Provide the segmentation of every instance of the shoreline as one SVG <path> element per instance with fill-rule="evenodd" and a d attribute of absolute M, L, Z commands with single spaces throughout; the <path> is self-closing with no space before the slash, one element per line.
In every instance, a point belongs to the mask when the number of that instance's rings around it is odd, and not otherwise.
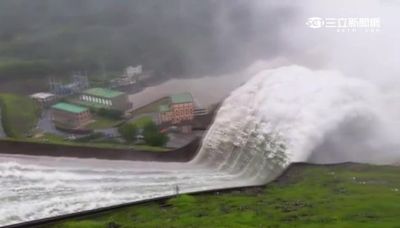
<path fill-rule="evenodd" d="M 6 140 L 0 140 L 0 154 L 24 155 L 35 156 L 65 157 L 80 158 L 89 158 L 111 160 L 147 161 L 178 162 L 187 162 L 191 160 L 195 157 L 201 144 L 201 138 L 198 137 L 186 145 L 178 149 L 162 152 L 145 151 L 129 149 L 107 148 L 73 145 L 52 144 L 48 143 L 33 142 Z"/>

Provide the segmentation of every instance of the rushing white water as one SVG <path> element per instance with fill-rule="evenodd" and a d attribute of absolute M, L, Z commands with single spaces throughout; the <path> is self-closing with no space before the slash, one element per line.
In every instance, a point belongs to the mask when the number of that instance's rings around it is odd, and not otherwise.
<path fill-rule="evenodd" d="M 0 159 L 0 225 L 3 225 L 73 212 L 160 196 L 174 194 L 175 185 L 179 185 L 181 192 L 188 192 L 239 186 L 246 186 L 267 183 L 279 175 L 292 161 L 306 161 L 311 157 L 316 162 L 327 162 L 337 152 L 332 145 L 341 145 L 340 149 L 353 149 L 355 145 L 362 148 L 377 148 L 383 145 L 389 145 L 392 141 L 383 139 L 387 131 L 394 135 L 386 126 L 394 121 L 382 112 L 385 106 L 384 97 L 378 89 L 368 82 L 347 77 L 335 72 L 312 71 L 298 66 L 290 66 L 277 69 L 260 71 L 248 82 L 236 90 L 225 100 L 204 140 L 197 157 L 189 163 L 165 163 L 118 161 L 2 155 Z M 351 150 L 334 159 L 344 160 L 379 162 L 387 162 L 397 154 L 388 148 L 387 153 L 376 156 L 376 151 L 366 151 L 362 154 L 353 155 Z M 349 129 L 353 131 L 341 140 L 334 140 Z M 332 154 L 320 156 L 327 148 Z M 356 139 L 357 134 L 364 136 Z"/>
<path fill-rule="evenodd" d="M 326 133 L 333 131 L 339 127 L 346 120 L 360 120 L 369 121 L 369 124 L 379 121 L 380 125 L 384 126 L 384 120 L 389 121 L 388 116 L 382 113 L 383 108 L 382 103 L 382 96 L 376 87 L 366 81 L 347 77 L 336 72 L 314 71 L 298 66 L 291 66 L 272 70 L 264 70 L 256 75 L 246 84 L 232 93 L 225 101 L 219 112 L 215 121 L 205 139 L 205 144 L 197 159 L 204 160 L 208 163 L 213 162 L 225 164 L 227 156 L 231 156 L 231 152 L 236 148 L 243 150 L 240 154 L 246 154 L 244 151 L 253 151 L 255 143 L 251 139 L 265 136 L 278 140 L 279 144 L 285 145 L 285 157 L 290 161 L 305 161 L 314 149 L 325 140 Z M 265 156 L 257 152 L 254 156 L 261 156 L 257 160 L 261 159 Z M 281 154 L 275 155 L 272 149 L 270 156 L 281 156 Z"/>
<path fill-rule="evenodd" d="M 216 188 L 222 188 L 232 186 L 241 186 L 240 182 L 228 174 L 205 169 L 201 167 L 176 163 L 166 163 L 115 161 L 88 159 L 61 158 L 2 155 L 0 159 L 0 225 L 4 225 L 80 211 L 156 197 L 175 194 L 175 186 L 179 186 L 181 192 L 190 192 Z"/>

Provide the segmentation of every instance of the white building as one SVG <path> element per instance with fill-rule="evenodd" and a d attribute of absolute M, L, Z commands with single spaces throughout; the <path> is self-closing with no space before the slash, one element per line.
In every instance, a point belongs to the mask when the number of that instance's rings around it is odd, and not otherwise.
<path fill-rule="evenodd" d="M 31 98 L 42 108 L 46 108 L 52 105 L 57 101 L 57 97 L 55 94 L 43 92 L 38 92 L 40 93 L 37 93 L 30 95 L 30 99 Z"/>
<path fill-rule="evenodd" d="M 127 67 L 125 72 L 126 76 L 126 77 L 131 78 L 137 75 L 139 75 L 143 73 L 142 65 L 139 65 L 135 67 L 131 66 Z"/>

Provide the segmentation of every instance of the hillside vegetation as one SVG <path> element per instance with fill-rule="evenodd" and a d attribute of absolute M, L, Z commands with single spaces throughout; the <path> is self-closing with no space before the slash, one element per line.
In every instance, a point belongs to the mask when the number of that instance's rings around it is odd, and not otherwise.
<path fill-rule="evenodd" d="M 59 228 L 76 227 L 231 227 L 343 227 L 398 227 L 400 220 L 400 167 L 348 164 L 331 166 L 296 165 L 290 168 L 288 172 L 276 181 L 267 185 L 266 187 L 250 188 L 219 193 L 194 195 L 183 195 L 169 200 L 164 203 L 149 203 L 142 205 L 134 206 L 76 220 L 68 221 L 50 226 Z"/>
<path fill-rule="evenodd" d="M 278 43 L 282 42 L 275 28 L 287 20 L 276 21 L 276 14 L 290 19 L 291 7 L 267 9 L 259 12 L 250 4 L 245 1 L 229 0 L 184 0 L 142 0 L 120 1 L 98 0 L 47 0 L 37 1 L 15 0 L 2 0 L 0 6 L 0 80 L 14 80 L 22 77 L 45 78 L 69 75 L 75 71 L 88 71 L 90 76 L 102 75 L 103 72 L 120 74 L 124 68 L 130 65 L 142 64 L 146 70 L 152 70 L 158 78 L 168 78 L 194 74 L 198 75 L 233 71 L 251 63 L 253 58 L 246 59 L 243 51 L 249 49 L 258 59 L 262 56 L 276 56 Z M 261 39 L 256 37 L 263 37 L 268 33 L 268 39 Z M 273 27 L 270 20 L 274 20 Z M 260 46 L 264 47 L 261 51 Z"/>
<path fill-rule="evenodd" d="M 10 137 L 18 138 L 26 135 L 30 133 L 32 129 L 36 126 L 38 120 L 39 114 L 38 108 L 32 100 L 28 97 L 21 96 L 9 94 L 0 94 L 0 100 L 1 118 L 4 131 Z"/>
<path fill-rule="evenodd" d="M 96 0 L 74 1 L 69 0 L 47 1 L 6 0 L 0 2 L 0 79 L 11 79 L 15 76 L 30 76 L 41 77 L 50 75 L 69 74 L 73 71 L 86 70 L 91 72 L 114 71 L 121 71 L 126 66 L 138 64 L 143 64 L 146 69 L 152 69 L 162 74 L 173 74 L 178 75 L 184 73 L 188 58 L 195 52 L 199 59 L 207 60 L 212 57 L 208 63 L 212 64 L 214 60 L 222 60 L 222 56 L 216 56 L 215 51 L 217 43 L 215 29 L 211 24 L 202 22 L 205 17 L 215 21 L 218 16 L 215 4 L 208 0 L 204 3 L 188 2 L 173 0 L 168 2 L 160 1 L 118 1 Z M 179 6 L 184 8 L 186 14 L 180 15 Z M 193 35 L 194 30 L 202 36 Z M 202 49 L 214 50 L 209 52 Z"/>

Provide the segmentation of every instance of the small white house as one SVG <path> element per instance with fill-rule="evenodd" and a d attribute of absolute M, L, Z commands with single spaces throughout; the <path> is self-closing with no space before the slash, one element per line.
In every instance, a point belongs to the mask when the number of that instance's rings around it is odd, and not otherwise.
<path fill-rule="evenodd" d="M 142 65 L 139 65 L 135 67 L 131 66 L 130 66 L 126 68 L 126 72 L 125 73 L 128 78 L 131 78 L 137 75 L 139 75 L 143 73 Z"/>
<path fill-rule="evenodd" d="M 55 94 L 43 92 L 38 92 L 40 93 L 37 93 L 30 95 L 30 98 L 34 100 L 41 108 L 45 108 L 49 107 L 54 104 L 57 100 L 57 98 Z"/>

